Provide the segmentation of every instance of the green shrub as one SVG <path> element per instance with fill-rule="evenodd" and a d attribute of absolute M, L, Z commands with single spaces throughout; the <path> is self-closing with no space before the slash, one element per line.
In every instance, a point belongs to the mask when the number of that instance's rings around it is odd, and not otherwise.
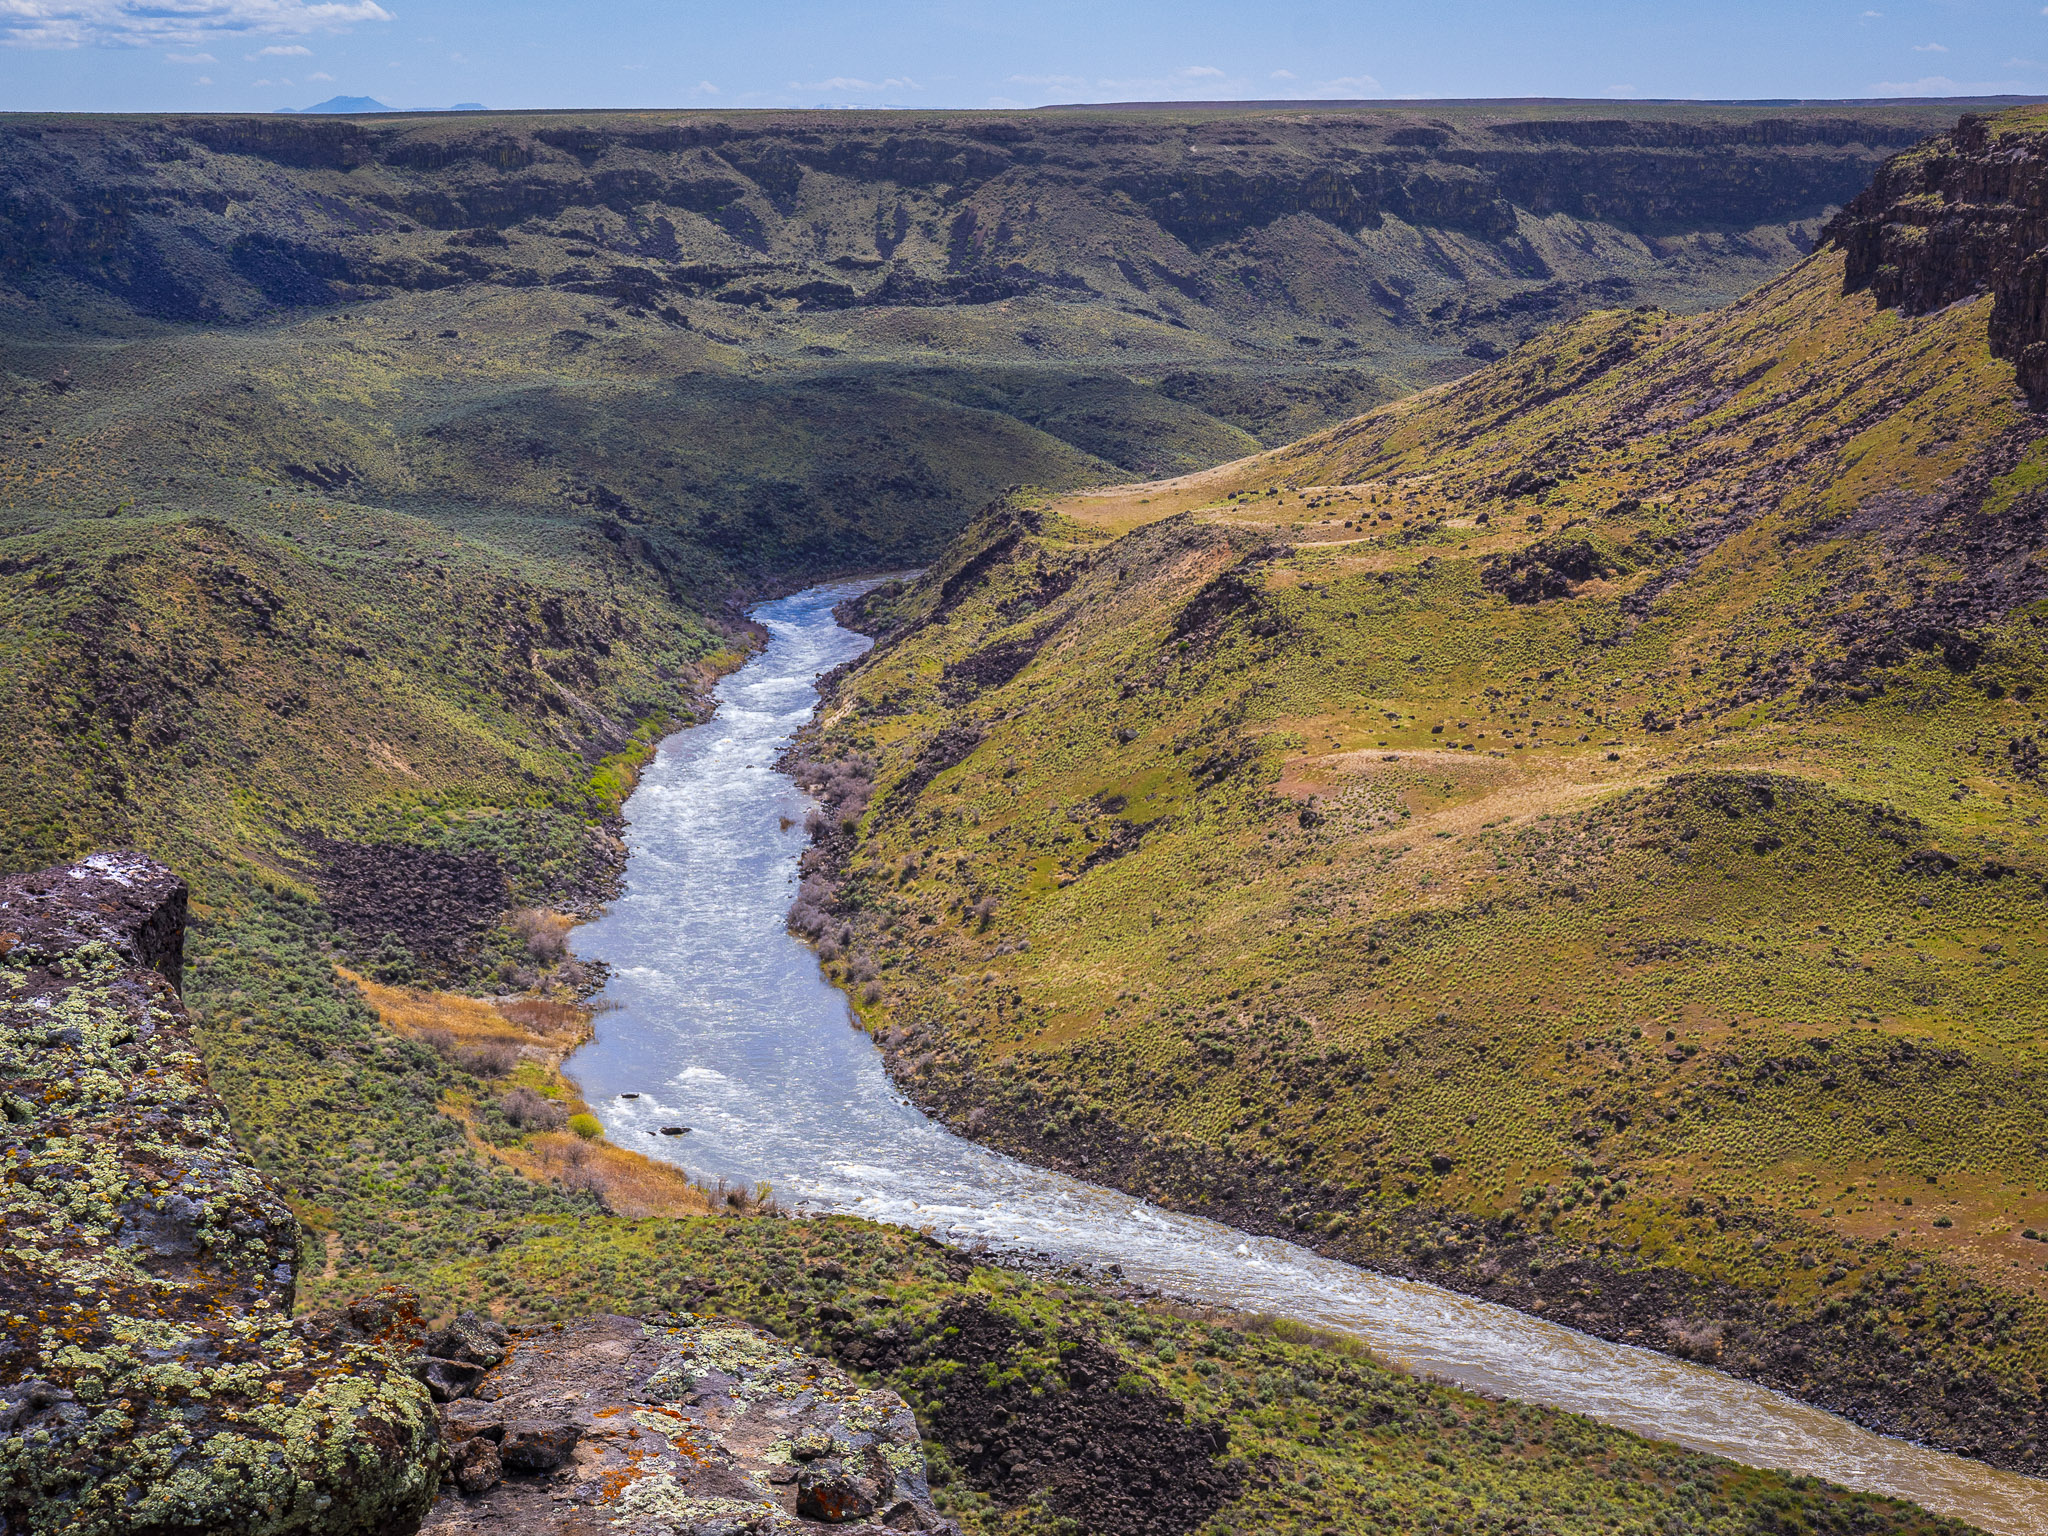
<path fill-rule="evenodd" d="M 581 1113 L 570 1117 L 567 1127 L 577 1135 L 587 1140 L 594 1140 L 600 1138 L 604 1132 L 602 1126 L 595 1116 L 587 1113 Z"/>

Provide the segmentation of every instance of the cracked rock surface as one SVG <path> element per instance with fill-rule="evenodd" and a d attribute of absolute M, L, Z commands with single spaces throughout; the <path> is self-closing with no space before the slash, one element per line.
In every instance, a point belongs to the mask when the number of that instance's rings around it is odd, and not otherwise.
<path fill-rule="evenodd" d="M 891 1530 L 958 1534 L 932 1504 L 915 1416 L 895 1392 L 865 1388 L 843 1372 L 750 1325 L 678 1315 L 641 1319 L 595 1316 L 520 1336 L 469 1395 L 442 1406 L 451 1473 L 423 1529 L 432 1536 L 481 1531 L 507 1536 L 616 1532 L 631 1536 L 735 1536 L 832 1529 L 875 1536 Z"/>
<path fill-rule="evenodd" d="M 190 1040 L 185 1013 L 171 982 L 179 973 L 187 890 L 166 867 L 133 854 L 102 853 L 63 867 L 0 880 L 0 1479 L 0 1531 L 7 1536 L 257 1536 L 368 1536 L 414 1529 L 438 1479 L 438 1431 L 427 1392 L 402 1365 L 418 1330 L 402 1297 L 373 1298 L 340 1315 L 292 1320 L 298 1224 L 237 1145 Z"/>

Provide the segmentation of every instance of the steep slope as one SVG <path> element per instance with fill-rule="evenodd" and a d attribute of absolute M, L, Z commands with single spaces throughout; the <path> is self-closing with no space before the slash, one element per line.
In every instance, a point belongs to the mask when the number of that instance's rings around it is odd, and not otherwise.
<path fill-rule="evenodd" d="M 1586 316 L 1479 373 L 1275 452 L 1184 479 L 997 508 L 924 580 L 861 605 L 885 643 L 840 687 L 806 768 L 828 803 L 797 912 L 914 1092 L 977 1137 L 1170 1201 L 1771 1381 L 1875 1425 L 2039 1471 L 2048 1347 L 2040 1114 L 2048 851 L 2041 844 L 2043 422 L 2010 361 L 2030 355 L 1995 324 L 2040 270 L 2026 209 L 2048 146 L 2037 115 L 1979 121 L 1891 166 L 1815 256 L 1731 307 L 1691 319 L 1647 309 Z M 1862 256 L 1911 244 L 1922 227 L 1985 253 L 1980 282 L 1914 289 Z"/>
<path fill-rule="evenodd" d="M 84 438 L 77 411 L 9 416 L 10 446 L 40 475 L 89 455 L 100 474 L 128 466 L 113 498 L 186 492 L 211 472 L 371 496 L 470 499 L 480 483 L 529 508 L 579 506 L 669 528 L 725 558 L 838 557 L 883 545 L 922 558 L 961 526 L 957 511 L 1017 483 L 1053 487 L 1194 469 L 1288 440 L 1492 356 L 1556 318 L 1640 298 L 1691 310 L 1725 301 L 1793 262 L 1884 155 L 1952 122 L 1953 107 L 1649 108 L 1587 105 L 1065 114 L 471 114 L 417 118 L 0 118 L 0 301 L 19 410 L 54 383 L 97 408 Z"/>
<path fill-rule="evenodd" d="M 564 954 L 562 928 L 603 896 L 620 855 L 609 821 L 651 741 L 703 707 L 703 688 L 746 640 L 733 594 L 937 550 L 971 507 L 1018 480 L 1062 488 L 1137 469 L 1206 463 L 1254 445 L 1244 429 L 1124 374 L 811 357 L 797 367 L 749 337 L 768 313 L 704 298 L 705 326 L 571 276 L 531 286 L 474 268 L 448 284 L 394 247 L 388 280 L 347 265 L 349 230 L 385 231 L 374 196 L 354 203 L 292 126 L 256 124 L 242 144 L 199 122 L 114 144 L 47 136 L 63 153 L 3 161 L 80 193 L 14 205 L 0 452 L 0 757 L 11 779 L 0 859 L 23 868 L 119 840 L 164 856 L 192 878 L 195 920 L 184 992 L 209 1081 L 244 1148 L 298 1219 L 300 1299 L 344 1300 L 389 1281 L 418 1285 L 430 1314 L 476 1300 L 520 1323 L 720 1303 L 804 1336 L 917 1395 L 958 1515 L 979 1530 L 1195 1530 L 1212 1517 L 1261 1529 L 1322 1531 L 1368 1500 L 1387 1529 L 1426 1530 L 1481 1500 L 1591 1533 L 1626 1515 L 1730 1532 L 1784 1519 L 1849 1531 L 1955 1531 L 1915 1511 L 1407 1381 L 1325 1340 L 1147 1312 L 1096 1292 L 980 1270 L 909 1235 L 850 1222 L 782 1222 L 739 1191 L 622 1190 L 606 1176 L 629 1156 L 563 1126 L 573 1100 L 552 1065 L 590 1018 L 573 1004 L 593 979 Z M 1319 420 L 1389 389 L 1332 374 L 1226 380 L 1231 410 L 1264 423 Z M 436 252 L 505 250 L 469 225 L 422 235 Z M 1070 1459 L 1075 1423 L 1115 1451 L 1113 1475 Z M 1132 1475 L 1179 1491 L 1133 1514 Z M 304 237 L 282 256 L 235 221 Z M 199 321 L 156 297 L 215 297 Z M 1853 132 L 1816 157 L 1868 155 Z"/>

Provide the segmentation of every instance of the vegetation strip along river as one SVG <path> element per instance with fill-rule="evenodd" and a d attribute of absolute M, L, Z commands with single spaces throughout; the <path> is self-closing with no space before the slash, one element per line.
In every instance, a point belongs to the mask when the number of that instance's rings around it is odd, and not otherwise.
<path fill-rule="evenodd" d="M 816 676 L 862 653 L 870 642 L 835 623 L 831 609 L 867 584 L 820 585 L 754 610 L 772 637 L 765 650 L 720 684 L 714 719 L 668 739 L 627 804 L 627 893 L 576 938 L 578 954 L 612 967 L 598 1039 L 575 1058 L 576 1075 L 613 1139 L 719 1178 L 771 1181 L 787 1204 L 927 1229 L 953 1243 L 1048 1255 L 1059 1262 L 1120 1269 L 1126 1280 L 1219 1307 L 1269 1312 L 1352 1334 L 1404 1367 L 1473 1388 L 1576 1412 L 1651 1437 L 1903 1498 L 2010 1536 L 2048 1531 L 2048 1483 L 1862 1430 L 1822 1410 L 1715 1371 L 1588 1335 L 1432 1286 L 1382 1276 L 1018 1162 L 957 1137 L 910 1105 L 885 1075 L 880 1054 L 786 924 L 811 802 L 773 763 L 816 706 Z"/>

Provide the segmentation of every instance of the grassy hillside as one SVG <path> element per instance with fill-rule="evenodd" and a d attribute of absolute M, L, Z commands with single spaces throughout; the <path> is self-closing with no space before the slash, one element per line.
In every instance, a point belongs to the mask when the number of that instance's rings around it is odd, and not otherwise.
<path fill-rule="evenodd" d="M 797 269 L 806 178 L 725 147 L 748 186 L 673 220 L 613 173 L 684 152 L 665 143 L 585 142 L 575 124 L 472 119 L 456 125 L 9 122 L 0 294 L 0 761 L 14 790 L 0 810 L 0 864 L 23 869 L 113 843 L 165 857 L 195 886 L 186 1000 L 234 1127 L 303 1223 L 302 1299 L 328 1301 L 392 1281 L 419 1286 L 433 1311 L 478 1301 L 514 1319 L 695 1303 L 760 1315 L 915 1393 L 962 1517 L 983 1531 L 1327 1529 L 1367 1507 L 1382 1528 L 1423 1530 L 1451 1519 L 1572 1529 L 1956 1531 L 1915 1511 L 1402 1380 L 1338 1345 L 1271 1328 L 1143 1310 L 1090 1290 L 980 1271 L 899 1232 L 762 1215 L 760 1191 L 702 1189 L 577 1131 L 560 1059 L 591 1026 L 563 929 L 604 897 L 620 861 L 613 814 L 655 739 L 705 709 L 707 685 L 750 641 L 737 601 L 817 574 L 927 558 L 1013 483 L 1057 491 L 1217 462 L 1399 392 L 1374 366 L 1308 364 L 1270 338 L 1302 286 L 1198 326 L 1048 281 L 1007 309 L 914 249 L 903 288 L 840 310 L 779 294 L 733 303 L 749 274 L 708 275 L 661 244 L 658 297 L 624 269 L 625 235 L 778 241 L 774 275 Z M 1660 282 L 1777 269 L 1877 140 L 1919 121 L 1905 108 L 1758 144 L 1760 232 L 1703 231 L 1695 209 L 1632 212 L 1625 259 Z M 1100 528 L 1044 519 L 1033 533 L 994 520 L 917 593 L 932 641 L 1008 589 L 1025 605 L 1098 593 L 1089 560 L 1163 536 L 1183 564 L 1271 532 L 1164 523 L 1117 547 Z M 1338 239 L 1284 176 L 1194 219 L 1185 175 L 1158 196 L 1204 252 L 1282 274 L 1293 257 L 1217 237 Z M 1631 178 L 1780 131 L 1708 115 L 1642 150 Z M 1113 1490 L 1067 1446 L 1070 1409 L 1176 1497 Z M 1246 621 L 1228 580 L 1173 651 L 1180 673 L 1240 644 Z M 875 710 L 923 727 L 1006 667 L 1002 654 Z M 1518 321 L 1449 319 L 1394 360 L 1416 376 Z M 1552 279 L 1468 243 L 1459 281 L 1516 303 Z M 1490 174 L 1557 189 L 1551 152 L 1511 131 Z M 1085 182 L 1046 249 L 1069 245 L 1074 220 L 1144 189 Z M 1134 620 L 1154 625 L 1181 587 L 1133 567 Z M 1367 125 L 1395 161 L 1425 154 L 1396 114 Z M 1270 743 L 1213 772 L 1243 801 Z M 1074 366 L 1147 336 L 1144 368 Z M 537 203 L 485 204 L 508 166 Z M 915 785 L 877 811 L 876 838 L 917 805 Z M 1526 313 L 1579 308 L 1586 294 L 1567 283 Z M 918 1023 L 891 970 L 876 1003 Z M 1355 287 L 1357 253 L 1345 246 L 1328 292 Z M 1249 744 L 1262 726 L 1242 710 L 1220 728 Z M 1022 930 L 993 906 L 982 944 Z M 1562 126 L 1578 175 L 1596 158 Z M 932 167 L 910 179 L 949 208 Z"/>
<path fill-rule="evenodd" d="M 1483 371 L 1278 451 L 1183 478 L 995 512 L 921 582 L 862 605 L 884 642 L 832 702 L 808 772 L 830 802 L 795 924 L 815 936 L 913 1092 L 981 1139 L 1180 1205 L 1764 1379 L 1878 1426 L 2039 1471 L 2048 1319 L 2048 1192 L 2040 1179 L 2048 864 L 2038 752 L 2048 574 L 2040 569 L 2043 427 L 1987 326 L 1991 293 L 1923 313 L 1880 307 L 1829 247 L 1731 307 L 1691 319 L 1648 308 L 1586 316 Z M 2036 163 L 2039 131 L 2021 114 L 1980 135 L 1983 158 Z M 1927 156 L 1968 177 L 1968 153 L 1937 145 Z M 1953 223 L 2004 215 L 1951 200 Z"/>

